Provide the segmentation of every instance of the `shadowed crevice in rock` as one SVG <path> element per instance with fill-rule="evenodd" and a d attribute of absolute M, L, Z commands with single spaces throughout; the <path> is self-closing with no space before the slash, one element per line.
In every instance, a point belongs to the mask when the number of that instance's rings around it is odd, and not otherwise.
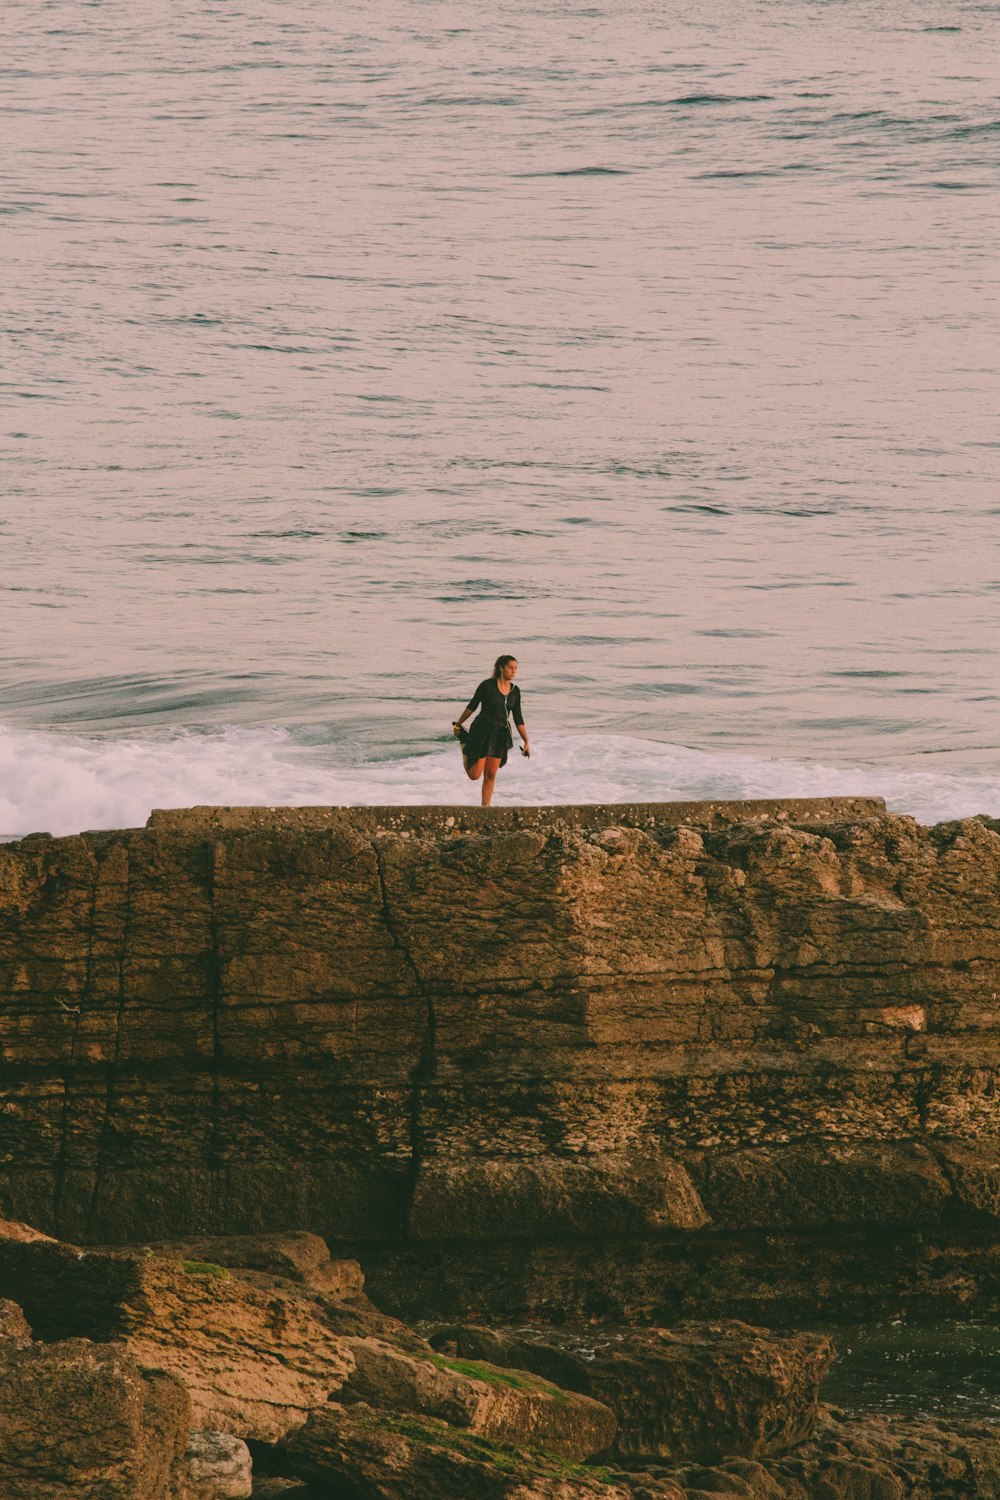
<path fill-rule="evenodd" d="M 128 998 L 126 965 L 129 954 L 129 938 L 132 919 L 132 850 L 127 846 L 123 851 L 125 871 L 123 912 L 118 970 L 118 993 L 114 1016 L 114 1030 L 111 1056 L 107 1066 L 107 1080 L 103 1111 L 94 1154 L 92 1197 L 87 1212 L 83 1237 L 87 1239 L 91 1235 L 97 1214 L 102 1185 L 107 1168 L 108 1147 L 112 1117 L 117 1097 L 123 1021 Z M 92 961 L 91 939 L 88 935 L 88 963 Z"/>
<path fill-rule="evenodd" d="M 61 1226 L 63 1215 L 63 1197 L 68 1158 L 71 1103 L 71 1079 L 77 1060 L 77 1049 L 81 1025 L 91 1000 L 94 958 L 94 939 L 101 868 L 101 850 L 89 851 L 92 873 L 89 918 L 87 924 L 85 969 L 81 991 L 75 1004 L 65 1001 L 60 1002 L 66 1011 L 75 1014 L 74 1029 L 70 1043 L 67 1065 L 63 1073 L 63 1100 L 59 1131 L 59 1147 L 55 1170 L 53 1194 L 53 1222 L 56 1227 Z"/>
<path fill-rule="evenodd" d="M 403 1181 L 398 1219 L 398 1232 L 403 1236 L 408 1234 L 414 1199 L 424 1156 L 423 1133 L 421 1118 L 421 1091 L 433 1078 L 436 1065 L 436 1016 L 432 990 L 422 978 L 410 946 L 406 941 L 392 909 L 386 871 L 384 841 L 377 837 L 372 840 L 372 849 L 375 857 L 382 903 L 382 915 L 386 930 L 412 976 L 417 996 L 422 1000 L 425 1010 L 424 1026 L 420 1039 L 418 1057 L 410 1075 L 409 1121 L 410 1125 L 410 1161 Z"/>
<path fill-rule="evenodd" d="M 210 950 L 206 979 L 206 985 L 210 1014 L 212 1058 L 213 1063 L 210 1132 L 207 1156 L 207 1166 L 212 1173 L 218 1174 L 222 1164 L 221 1141 L 221 1107 L 220 1080 L 225 1054 L 220 1032 L 220 1009 L 223 1003 L 222 956 L 220 949 L 220 929 L 216 898 L 220 864 L 225 862 L 226 846 L 214 841 L 208 848 L 208 887 Z"/>

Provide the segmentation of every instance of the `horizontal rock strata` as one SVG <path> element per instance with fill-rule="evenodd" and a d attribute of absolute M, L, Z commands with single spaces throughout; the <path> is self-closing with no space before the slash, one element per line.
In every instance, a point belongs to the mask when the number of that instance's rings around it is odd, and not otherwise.
<path fill-rule="evenodd" d="M 54 839 L 38 835 L 0 848 L 0 1210 L 77 1242 L 178 1239 L 307 1227 L 363 1261 L 378 1300 L 400 1313 L 446 1318 L 512 1314 L 631 1317 L 662 1323 L 693 1312 L 778 1320 L 858 1307 L 998 1306 L 1000 1183 L 1000 831 L 986 819 L 923 828 L 868 801 L 733 806 L 490 810 L 489 817 L 450 809 L 224 810 L 155 815 L 146 829 Z"/>

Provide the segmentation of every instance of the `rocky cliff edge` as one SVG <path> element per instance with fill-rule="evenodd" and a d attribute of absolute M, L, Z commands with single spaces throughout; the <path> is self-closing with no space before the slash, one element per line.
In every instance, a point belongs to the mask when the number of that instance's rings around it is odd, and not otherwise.
<path fill-rule="evenodd" d="M 309 1228 L 363 1261 L 380 1303 L 413 1316 L 616 1316 L 668 1321 L 690 1313 L 787 1319 L 845 1307 L 996 1307 L 1000 1123 L 1000 826 L 982 818 L 924 828 L 869 799 L 534 809 L 201 809 L 153 815 L 146 829 L 27 839 L 0 847 L 0 1211 L 80 1243 Z"/>

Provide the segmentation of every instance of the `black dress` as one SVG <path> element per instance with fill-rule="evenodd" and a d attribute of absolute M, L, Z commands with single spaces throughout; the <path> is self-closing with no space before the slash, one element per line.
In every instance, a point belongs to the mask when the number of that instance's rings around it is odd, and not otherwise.
<path fill-rule="evenodd" d="M 467 734 L 462 739 L 462 748 L 466 763 L 471 765 L 483 757 L 498 757 L 502 767 L 514 742 L 508 715 L 512 716 L 514 724 L 520 726 L 523 722 L 519 688 L 512 684 L 508 696 L 501 693 L 495 679 L 487 679 L 479 684 L 473 697 L 467 706 L 469 710 L 480 709 Z"/>

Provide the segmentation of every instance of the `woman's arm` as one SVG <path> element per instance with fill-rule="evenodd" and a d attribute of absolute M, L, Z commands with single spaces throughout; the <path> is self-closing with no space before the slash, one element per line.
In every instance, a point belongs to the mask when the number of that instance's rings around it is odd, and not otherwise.
<path fill-rule="evenodd" d="M 464 709 L 457 720 L 452 722 L 453 732 L 457 735 L 459 729 L 481 704 L 484 684 L 480 683 L 473 697 Z"/>
<path fill-rule="evenodd" d="M 514 711 L 515 725 L 522 740 L 522 754 L 527 757 L 530 757 L 530 747 L 528 733 L 522 719 L 521 708 L 520 693 L 519 689 L 514 689 L 517 693 L 517 702 L 513 705 Z"/>

